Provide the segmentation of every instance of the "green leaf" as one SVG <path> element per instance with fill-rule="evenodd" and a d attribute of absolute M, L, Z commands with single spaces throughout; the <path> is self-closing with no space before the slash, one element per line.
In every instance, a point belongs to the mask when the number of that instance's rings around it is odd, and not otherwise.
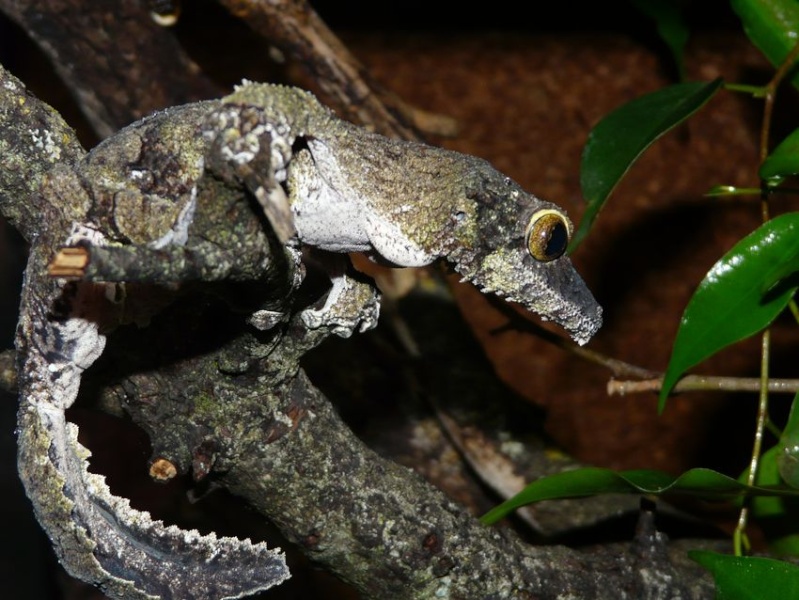
<path fill-rule="evenodd" d="M 749 487 L 730 477 L 708 469 L 692 469 L 676 478 L 656 470 L 637 470 L 618 472 L 603 468 L 587 467 L 543 477 L 531 483 L 516 495 L 485 514 L 480 520 L 485 524 L 493 524 L 520 507 L 544 500 L 571 498 L 608 493 L 641 493 L 645 494 L 684 493 L 715 499 L 729 499 L 747 493 L 771 495 L 799 495 L 799 491 L 783 486 L 761 487 Z"/>
<path fill-rule="evenodd" d="M 762 52 L 775 67 L 780 66 L 796 43 L 799 30 L 799 3 L 795 0 L 731 0 L 731 6 L 741 19 L 745 33 L 756 47 Z M 796 86 L 799 82 L 799 74 L 792 76 L 791 82 Z"/>
<path fill-rule="evenodd" d="M 716 584 L 716 600 L 757 600 L 765 598 L 792 600 L 799 598 L 799 567 L 783 561 L 760 557 L 739 557 L 712 552 L 695 550 L 687 555 L 712 573 Z"/>
<path fill-rule="evenodd" d="M 722 80 L 717 79 L 711 82 L 696 82 L 673 85 L 633 100 L 605 116 L 592 130 L 583 151 L 580 168 L 582 193 L 587 203 L 587 208 L 571 242 L 570 251 L 574 250 L 586 235 L 604 203 L 616 185 L 646 148 L 662 135 L 686 119 L 708 101 L 721 88 Z"/>
<path fill-rule="evenodd" d="M 658 33 L 668 47 L 674 60 L 680 80 L 685 81 L 684 49 L 689 37 L 689 31 L 682 16 L 681 3 L 676 0 L 630 0 L 634 7 L 655 22 Z"/>
<path fill-rule="evenodd" d="M 795 488 L 799 488 L 799 393 L 794 398 L 788 420 L 777 445 L 777 453 L 776 462 L 780 476 L 785 482 Z"/>
<path fill-rule="evenodd" d="M 759 172 L 761 179 L 768 180 L 780 180 L 793 175 L 799 174 L 799 128 L 787 136 L 772 152 L 766 159 L 761 166 Z"/>
<path fill-rule="evenodd" d="M 757 496 L 749 500 L 750 514 L 752 519 L 757 522 L 759 528 L 765 537 L 772 552 L 784 555 L 799 555 L 799 499 L 795 497 L 783 496 Z M 754 484 L 759 487 L 769 487 L 780 486 L 783 482 L 778 467 L 778 458 L 782 449 L 777 445 L 764 452 L 759 459 L 759 465 Z M 745 482 L 748 475 L 748 469 L 739 478 L 739 482 Z"/>
<path fill-rule="evenodd" d="M 772 553 L 780 555 L 799 556 L 799 498 L 787 496 L 757 496 L 749 500 L 750 514 L 764 536 Z M 761 455 L 754 485 L 761 487 L 779 486 L 784 482 L 796 489 L 795 481 L 790 480 L 796 474 L 793 470 L 783 474 L 783 467 L 780 463 L 785 459 L 785 446 L 789 447 L 799 434 L 799 393 L 793 401 L 788 421 L 777 444 Z M 739 478 L 740 483 L 748 480 L 748 468 Z M 791 467 L 796 467 L 794 462 Z"/>
<path fill-rule="evenodd" d="M 685 371 L 729 345 L 752 335 L 768 326 L 787 305 L 796 290 L 796 286 L 777 286 L 779 282 L 799 269 L 799 213 L 788 213 L 766 223 L 740 241 L 712 267 L 699 286 L 684 311 L 661 389 L 659 400 L 659 411 L 663 410 L 668 394 Z"/>

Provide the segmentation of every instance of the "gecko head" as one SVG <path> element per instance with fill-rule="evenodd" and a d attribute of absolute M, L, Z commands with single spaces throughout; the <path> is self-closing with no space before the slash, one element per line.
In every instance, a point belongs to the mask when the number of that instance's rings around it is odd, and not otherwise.
<path fill-rule="evenodd" d="M 565 253 L 573 228 L 572 223 L 560 208 L 525 192 L 508 177 L 479 177 L 479 184 L 467 190 L 469 217 L 465 213 L 457 214 L 451 219 L 456 224 L 453 233 L 458 242 L 448 256 L 456 271 L 480 289 L 519 304 L 566 329 L 575 341 L 582 345 L 594 335 L 602 323 L 602 310 Z"/>

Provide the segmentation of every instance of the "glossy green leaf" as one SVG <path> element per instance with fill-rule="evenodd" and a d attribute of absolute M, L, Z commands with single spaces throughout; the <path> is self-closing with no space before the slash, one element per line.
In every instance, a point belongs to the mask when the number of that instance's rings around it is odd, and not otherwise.
<path fill-rule="evenodd" d="M 587 467 L 543 477 L 526 486 L 521 492 L 485 514 L 480 520 L 486 524 L 493 524 L 520 507 L 544 500 L 571 498 L 610 493 L 641 493 L 645 494 L 684 493 L 713 499 L 730 499 L 746 493 L 773 495 L 799 495 L 799 491 L 784 486 L 764 487 L 749 487 L 730 477 L 708 469 L 693 469 L 675 478 L 663 472 L 651 470 L 637 470 L 618 472 L 603 468 Z"/>
<path fill-rule="evenodd" d="M 709 100 L 721 88 L 722 80 L 718 79 L 711 82 L 696 82 L 673 85 L 633 100 L 605 116 L 592 130 L 583 151 L 581 162 L 581 187 L 587 206 L 581 222 L 575 232 L 569 250 L 574 250 L 584 238 L 605 202 L 616 185 L 645 149 L 661 136 L 689 117 Z"/>
<path fill-rule="evenodd" d="M 757 496 L 749 500 L 750 516 L 765 537 L 771 551 L 776 554 L 798 556 L 799 552 L 799 498 L 787 496 Z M 782 449 L 777 445 L 762 454 L 759 460 L 759 465 L 754 484 L 759 487 L 768 487 L 779 486 L 783 484 L 783 479 L 780 475 L 777 460 Z M 746 482 L 748 474 L 748 469 L 739 478 L 739 482 Z"/>
<path fill-rule="evenodd" d="M 752 335 L 767 327 L 787 305 L 796 290 L 795 286 L 775 286 L 779 281 L 795 272 L 799 267 L 799 213 L 789 213 L 771 220 L 740 241 L 712 267 L 699 286 L 684 311 L 660 392 L 659 411 L 663 410 L 668 395 L 680 377 L 689 369 L 729 345 Z"/>
<path fill-rule="evenodd" d="M 783 561 L 760 557 L 739 557 L 707 551 L 697 551 L 688 552 L 689 557 L 697 562 L 712 573 L 716 584 L 716 600 L 757 600 L 768 599 L 793 600 L 799 598 L 799 567 Z"/>
<path fill-rule="evenodd" d="M 766 159 L 761 166 L 759 172 L 761 179 L 768 180 L 780 180 L 793 175 L 799 174 L 799 128 L 785 138 L 772 152 Z"/>
<path fill-rule="evenodd" d="M 731 6 L 741 20 L 744 30 L 751 41 L 767 58 L 776 67 L 782 63 L 797 42 L 797 34 L 799 34 L 799 3 L 795 0 L 731 0 Z M 793 76 L 791 80 L 794 85 L 799 84 L 799 74 Z"/>
<path fill-rule="evenodd" d="M 689 31 L 682 16 L 681 3 L 676 0 L 630 0 L 634 7 L 654 21 L 659 35 L 668 47 L 672 55 L 680 80 L 685 81 L 684 49 L 689 37 Z"/>

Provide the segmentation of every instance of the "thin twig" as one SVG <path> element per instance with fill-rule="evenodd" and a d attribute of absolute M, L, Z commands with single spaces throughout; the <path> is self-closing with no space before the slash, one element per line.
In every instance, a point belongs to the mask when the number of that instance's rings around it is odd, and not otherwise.
<path fill-rule="evenodd" d="M 661 388 L 663 373 L 651 370 L 617 359 L 587 348 L 578 346 L 565 338 L 526 319 L 514 310 L 511 305 L 502 300 L 486 296 L 487 300 L 509 320 L 506 324 L 492 331 L 495 335 L 509 330 L 530 332 L 545 341 L 583 359 L 608 369 L 614 377 L 631 378 L 621 380 L 612 378 L 607 385 L 607 395 L 623 395 L 635 393 L 657 392 Z M 674 388 L 674 393 L 692 391 L 755 392 L 760 391 L 760 378 L 753 378 L 695 375 L 687 375 L 679 380 Z M 799 379 L 771 379 L 768 383 L 768 391 L 778 393 L 799 393 Z"/>
<path fill-rule="evenodd" d="M 751 457 L 746 483 L 750 487 L 754 486 L 756 482 L 762 448 L 764 430 L 768 421 L 768 382 L 770 350 L 770 329 L 766 329 L 763 333 L 761 344 L 761 372 L 759 398 L 755 432 Z M 741 555 L 740 539 L 748 545 L 745 533 L 749 515 L 750 499 L 746 498 L 740 512 L 735 532 L 735 551 L 737 555 Z"/>
<path fill-rule="evenodd" d="M 688 375 L 679 380 L 674 389 L 674 393 L 694 391 L 747 392 L 752 393 L 760 391 L 761 378 L 749 378 L 714 376 Z M 607 388 L 608 395 L 624 395 L 633 393 L 656 392 L 660 390 L 662 382 L 662 376 L 639 381 L 633 380 L 609 380 Z M 799 389 L 799 379 L 769 379 L 768 384 L 768 391 L 776 393 L 796 393 Z"/>
<path fill-rule="evenodd" d="M 505 300 L 491 296 L 486 296 L 487 301 L 508 319 L 508 323 L 491 331 L 494 335 L 508 330 L 525 331 L 533 334 L 547 342 L 592 363 L 605 367 L 616 377 L 626 377 L 646 379 L 658 377 L 658 373 L 623 361 L 603 354 L 594 350 L 579 346 L 560 336 L 523 317 L 509 304 Z"/>
<path fill-rule="evenodd" d="M 765 88 L 766 92 L 765 99 L 763 123 L 761 127 L 760 144 L 760 155 L 761 163 L 768 155 L 768 149 L 770 130 L 777 89 L 785 77 L 793 67 L 796 60 L 799 56 L 799 43 L 797 43 L 783 61 Z"/>

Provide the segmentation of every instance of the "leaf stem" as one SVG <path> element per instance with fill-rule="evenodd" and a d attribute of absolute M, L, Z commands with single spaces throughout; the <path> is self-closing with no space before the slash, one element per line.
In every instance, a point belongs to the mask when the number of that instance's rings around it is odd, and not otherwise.
<path fill-rule="evenodd" d="M 734 186 L 720 185 L 712 188 L 703 195 L 709 197 L 726 196 L 753 195 L 758 195 L 762 194 L 762 188 L 739 188 Z"/>
<path fill-rule="evenodd" d="M 747 475 L 747 485 L 751 487 L 755 485 L 762 448 L 763 435 L 768 419 L 768 403 L 769 381 L 768 377 L 770 352 L 770 329 L 766 329 L 763 333 L 761 340 L 761 369 L 760 388 L 756 426 L 750 463 Z M 749 498 L 744 498 L 735 533 L 734 539 L 744 536 L 749 514 Z M 740 548 L 736 546 L 736 554 L 740 556 Z"/>
<path fill-rule="evenodd" d="M 745 552 L 749 552 L 750 544 L 743 527 L 742 529 L 740 526 L 740 519 L 739 521 L 739 526 L 734 530 L 733 537 L 734 554 L 737 556 L 742 556 Z M 748 513 L 748 506 L 741 509 L 741 515 L 746 521 L 746 516 Z"/>
<path fill-rule="evenodd" d="M 789 303 L 788 306 L 795 321 L 799 324 L 799 305 L 798 307 L 796 301 L 792 299 Z"/>
<path fill-rule="evenodd" d="M 772 78 L 765 87 L 765 95 L 764 116 L 761 129 L 760 150 L 760 162 L 762 163 L 768 155 L 768 146 L 769 136 L 777 88 L 788 73 L 799 55 L 799 42 L 792 49 L 782 62 Z"/>
<path fill-rule="evenodd" d="M 766 423 L 766 428 L 775 438 L 779 439 L 782 434 L 782 430 L 778 426 L 773 423 L 769 417 Z"/>
<path fill-rule="evenodd" d="M 759 86 L 748 84 L 726 82 L 722 85 L 726 90 L 750 94 L 756 98 L 763 98 L 767 93 L 767 86 Z"/>

